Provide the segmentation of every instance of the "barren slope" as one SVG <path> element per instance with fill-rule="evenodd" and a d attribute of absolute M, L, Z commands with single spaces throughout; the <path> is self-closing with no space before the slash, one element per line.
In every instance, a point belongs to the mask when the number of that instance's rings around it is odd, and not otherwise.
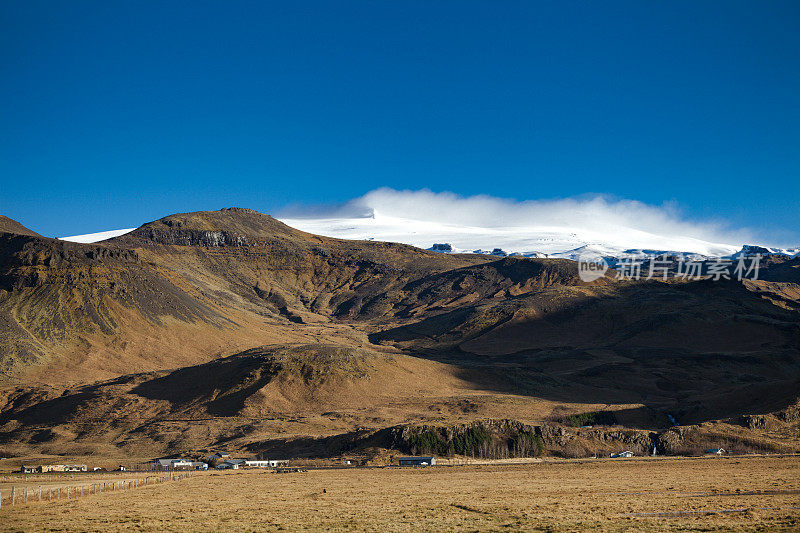
<path fill-rule="evenodd" d="M 0 215 L 0 233 L 11 233 L 32 236 L 40 236 L 40 235 L 24 226 L 17 221 L 2 215 Z"/>
<path fill-rule="evenodd" d="M 332 239 L 307 234 L 249 209 L 171 215 L 99 245 L 83 245 L 28 235 L 0 233 L 0 355 L 6 386 L 0 393 L 0 442 L 38 451 L 71 445 L 147 454 L 230 443 L 253 449 L 280 436 L 331 435 L 418 422 L 437 424 L 465 423 L 481 418 L 516 418 L 528 424 L 578 413 L 609 412 L 597 419 L 632 427 L 667 429 L 671 416 L 685 424 L 780 411 L 800 398 L 800 320 L 795 261 L 775 260 L 765 267 L 765 282 L 618 282 L 606 277 L 589 284 L 580 281 L 574 261 L 439 254 L 399 244 Z"/>

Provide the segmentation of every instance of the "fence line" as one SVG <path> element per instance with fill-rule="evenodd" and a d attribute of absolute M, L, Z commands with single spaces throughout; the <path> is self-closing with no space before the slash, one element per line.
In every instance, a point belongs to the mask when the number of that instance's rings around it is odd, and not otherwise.
<path fill-rule="evenodd" d="M 60 501 L 63 495 L 66 499 L 73 499 L 110 492 L 125 491 L 152 485 L 160 484 L 169 481 L 179 481 L 192 477 L 195 472 L 170 472 L 166 475 L 149 476 L 127 480 L 99 481 L 80 485 L 71 485 L 47 488 L 47 502 Z M 29 494 L 28 485 L 21 488 L 12 485 L 9 496 L 6 500 L 6 505 L 14 506 L 29 503 Z M 40 484 L 37 490 L 31 490 L 31 501 L 45 502 Z M 0 489 L 0 509 L 2 509 L 4 494 Z"/>

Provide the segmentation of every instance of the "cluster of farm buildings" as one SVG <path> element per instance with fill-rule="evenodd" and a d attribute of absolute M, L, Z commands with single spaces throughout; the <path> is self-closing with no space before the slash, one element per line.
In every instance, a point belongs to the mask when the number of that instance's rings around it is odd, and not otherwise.
<path fill-rule="evenodd" d="M 71 472 L 87 472 L 87 465 L 83 464 L 52 464 L 50 465 L 45 465 L 33 466 L 23 465 L 20 469 L 20 473 L 45 473 L 56 472 L 60 473 Z"/>
<path fill-rule="evenodd" d="M 632 457 L 636 454 L 629 450 L 617 453 L 612 453 L 609 458 L 628 458 Z M 725 449 L 721 448 L 715 448 L 711 449 L 707 449 L 705 452 L 706 455 L 723 455 L 727 453 Z"/>
<path fill-rule="evenodd" d="M 233 470 L 255 468 L 280 468 L 289 466 L 289 460 L 273 459 L 254 459 L 234 458 L 223 452 L 217 452 L 206 457 L 201 460 L 197 460 L 186 458 L 171 458 L 157 459 L 151 464 L 139 466 L 151 470 L 208 470 L 209 468 L 221 470 Z M 85 464 L 71 465 L 56 464 L 56 465 L 22 466 L 19 472 L 27 474 L 59 472 L 85 472 L 89 470 Z M 400 457 L 398 461 L 399 466 L 431 466 L 436 465 L 436 457 Z M 122 471 L 126 470 L 125 466 L 121 465 L 115 470 Z M 345 460 L 344 465 L 352 465 L 351 461 Z M 92 471 L 105 470 L 96 466 Z"/>
<path fill-rule="evenodd" d="M 228 469 L 251 468 L 274 468 L 288 465 L 288 460 L 267 460 L 232 458 L 229 454 L 222 452 L 218 452 L 208 456 L 204 460 L 198 461 L 182 458 L 157 459 L 153 465 L 154 469 L 185 470 L 205 470 L 211 467 L 221 470 Z"/>
<path fill-rule="evenodd" d="M 199 461 L 185 458 L 176 458 L 158 459 L 149 466 L 154 470 L 206 470 L 210 468 L 221 470 L 247 468 L 279 468 L 288 466 L 289 460 L 250 459 L 232 458 L 229 454 L 222 452 L 217 452 Z M 28 474 L 37 473 L 62 472 L 87 472 L 87 466 L 83 464 L 56 464 L 54 465 L 22 466 L 19 472 Z M 436 458 L 432 456 L 414 456 L 412 457 L 399 457 L 398 466 L 436 466 Z M 610 454 L 610 458 L 628 458 L 636 455 L 631 451 L 627 450 L 622 452 Z M 728 452 L 721 448 L 705 450 L 707 455 L 722 455 Z M 115 470 L 124 471 L 125 467 L 121 465 Z M 103 469 L 95 467 L 94 471 Z M 344 461 L 349 465 L 351 461 Z"/>

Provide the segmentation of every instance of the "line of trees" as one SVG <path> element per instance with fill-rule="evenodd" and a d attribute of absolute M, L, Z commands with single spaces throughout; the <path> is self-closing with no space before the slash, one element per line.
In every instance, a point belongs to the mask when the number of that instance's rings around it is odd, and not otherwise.
<path fill-rule="evenodd" d="M 449 430 L 445 428 L 427 428 L 413 434 L 407 443 L 411 453 L 422 455 L 427 454 L 450 457 L 457 455 L 491 459 L 519 457 L 537 457 L 542 455 L 544 449 L 542 438 L 533 431 L 520 430 L 502 434 L 495 434 L 481 425 L 474 425 L 456 430 Z"/>

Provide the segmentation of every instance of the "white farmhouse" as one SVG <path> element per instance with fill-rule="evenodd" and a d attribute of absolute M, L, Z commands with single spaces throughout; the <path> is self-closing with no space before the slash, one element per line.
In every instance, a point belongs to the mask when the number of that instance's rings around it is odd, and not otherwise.
<path fill-rule="evenodd" d="M 273 468 L 281 466 L 288 466 L 288 460 L 244 460 L 244 466 L 254 468 Z"/>
<path fill-rule="evenodd" d="M 625 451 L 615 454 L 611 454 L 611 458 L 626 458 L 633 457 L 635 454 L 631 451 Z"/>

